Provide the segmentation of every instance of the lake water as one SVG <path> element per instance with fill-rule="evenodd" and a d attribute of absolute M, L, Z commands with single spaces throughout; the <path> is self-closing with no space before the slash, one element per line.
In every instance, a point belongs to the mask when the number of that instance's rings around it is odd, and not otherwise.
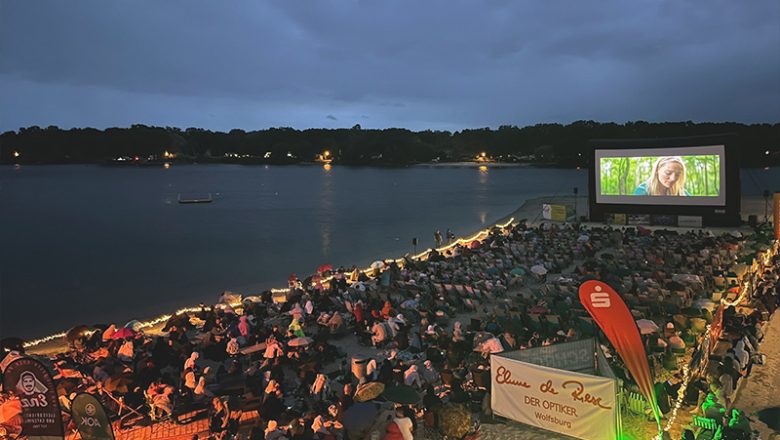
<path fill-rule="evenodd" d="M 89 324 L 153 316 L 202 301 L 213 302 L 224 289 L 253 294 L 267 288 L 284 286 L 291 271 L 306 277 L 323 263 L 363 267 L 380 258 L 400 256 L 412 251 L 411 238 L 419 237 L 419 250 L 431 246 L 436 227 L 444 234 L 447 228 L 459 235 L 468 234 L 509 214 L 528 198 L 548 194 L 570 194 L 574 185 L 585 191 L 587 177 L 584 171 L 524 168 L 435 168 L 425 167 L 393 168 L 294 166 L 183 165 L 164 168 L 118 168 L 95 166 L 46 166 L 0 167 L 0 239 L 0 334 L 37 337 L 81 323 Z M 177 203 L 178 194 L 213 194 L 213 204 L 184 205 Z"/>
<path fill-rule="evenodd" d="M 526 199 L 544 195 L 571 195 L 573 186 L 586 193 L 586 171 L 531 168 L 489 168 L 425 167 L 393 168 L 294 166 L 184 165 L 169 168 L 119 168 L 86 166 L 0 166 L 0 336 L 38 337 L 82 323 L 126 322 L 131 319 L 150 317 L 203 301 L 213 302 L 224 289 L 253 294 L 268 288 L 284 286 L 291 271 L 307 277 L 321 264 L 366 266 L 376 259 L 399 256 L 412 251 L 411 237 L 419 237 L 419 250 L 432 246 L 435 229 L 465 235 L 494 222 L 519 207 Z M 768 182 L 780 183 L 780 169 L 743 171 L 743 193 L 759 195 Z M 184 205 L 177 203 L 178 194 L 213 194 L 213 204 Z"/>

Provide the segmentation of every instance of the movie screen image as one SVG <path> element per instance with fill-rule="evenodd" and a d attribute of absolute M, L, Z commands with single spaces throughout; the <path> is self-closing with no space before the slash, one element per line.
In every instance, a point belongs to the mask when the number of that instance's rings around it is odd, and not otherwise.
<path fill-rule="evenodd" d="M 596 150 L 596 203 L 671 205 L 705 205 L 720 206 L 725 205 L 725 147 L 720 146 L 612 150 Z"/>

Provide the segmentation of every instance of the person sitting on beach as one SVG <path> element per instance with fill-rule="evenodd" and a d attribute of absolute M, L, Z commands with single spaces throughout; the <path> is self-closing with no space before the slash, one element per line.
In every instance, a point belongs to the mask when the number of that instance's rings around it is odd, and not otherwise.
<path fill-rule="evenodd" d="M 212 398 L 212 404 L 209 417 L 209 433 L 216 438 L 221 438 L 223 434 L 227 429 L 229 420 L 227 408 L 219 397 Z"/>
<path fill-rule="evenodd" d="M 344 321 L 341 315 L 338 311 L 334 311 L 333 316 L 328 320 L 328 324 L 331 333 L 335 333 L 342 329 L 344 325 Z"/>
<path fill-rule="evenodd" d="M 288 327 L 288 331 L 289 330 L 293 333 L 295 337 L 304 337 L 305 335 L 301 325 L 298 319 L 297 318 L 293 318 L 293 319 Z"/>
<path fill-rule="evenodd" d="M 416 365 L 412 364 L 404 373 L 404 385 L 411 386 L 419 389 L 423 386 L 423 381 Z"/>
<path fill-rule="evenodd" d="M 423 362 L 423 366 L 419 369 L 419 373 L 423 382 L 427 384 L 431 385 L 439 381 L 440 377 L 439 373 L 435 369 L 430 359 Z"/>
<path fill-rule="evenodd" d="M 386 434 L 383 438 L 383 440 L 414 440 L 413 431 L 413 423 L 411 419 L 405 415 L 403 408 L 399 406 L 396 410 L 395 416 L 386 428 Z"/>
<path fill-rule="evenodd" d="M 194 399 L 197 401 L 201 401 L 209 397 L 214 397 L 214 393 L 210 391 L 207 387 L 205 374 L 207 373 L 204 369 L 204 375 L 200 376 L 198 380 L 197 384 L 194 390 Z M 208 370 L 208 367 L 205 369 Z"/>
<path fill-rule="evenodd" d="M 338 413 L 338 409 L 336 405 L 330 405 L 328 408 L 328 413 L 325 415 L 317 415 L 312 423 L 312 429 L 317 436 L 322 439 L 327 438 L 339 438 L 343 432 L 343 425 L 336 418 Z"/>
<path fill-rule="evenodd" d="M 278 440 L 285 439 L 287 433 L 278 426 L 278 422 L 275 420 L 269 420 L 266 428 L 264 431 L 264 440 Z"/>
<path fill-rule="evenodd" d="M 270 336 L 266 341 L 266 348 L 264 352 L 264 358 L 270 360 L 274 359 L 278 356 L 283 356 L 284 354 L 283 350 L 277 340 L 274 336 Z"/>
<path fill-rule="evenodd" d="M 117 352 L 117 356 L 121 361 L 126 362 L 132 362 L 134 355 L 134 344 L 132 338 L 127 338 L 122 344 Z"/>
<path fill-rule="evenodd" d="M 147 390 L 147 396 L 149 400 L 150 410 L 150 417 L 154 420 L 161 416 L 171 416 L 173 412 L 173 405 L 171 397 L 174 391 L 174 387 L 158 382 L 153 382 Z"/>
<path fill-rule="evenodd" d="M 724 439 L 743 439 L 747 440 L 751 438 L 752 428 L 751 430 L 750 422 L 746 416 L 745 416 L 743 411 L 736 409 L 732 409 L 730 418 L 727 425 L 724 430 Z"/>
<path fill-rule="evenodd" d="M 455 342 L 464 341 L 465 339 L 463 332 L 462 325 L 460 321 L 455 321 L 453 331 L 453 335 L 452 340 Z"/>
<path fill-rule="evenodd" d="M 372 331 L 373 335 L 371 339 L 374 346 L 378 346 L 385 342 L 387 338 L 387 330 L 385 324 L 378 321 L 373 324 Z"/>
<path fill-rule="evenodd" d="M 391 317 L 395 312 L 390 301 L 388 300 L 387 302 L 386 300 L 381 311 L 381 317 L 386 320 L 387 319 Z"/>

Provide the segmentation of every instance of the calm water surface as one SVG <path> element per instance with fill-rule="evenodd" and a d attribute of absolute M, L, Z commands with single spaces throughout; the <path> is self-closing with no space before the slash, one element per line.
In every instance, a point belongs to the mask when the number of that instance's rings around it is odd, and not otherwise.
<path fill-rule="evenodd" d="M 587 176 L 583 171 L 524 168 L 492 168 L 484 172 L 474 168 L 381 168 L 298 166 L 277 167 L 216 165 L 186 165 L 169 168 L 117 168 L 94 166 L 46 166 L 0 167 L 0 335 L 37 337 L 81 323 L 91 324 L 147 317 L 203 301 L 214 301 L 224 289 L 254 294 L 265 288 L 284 286 L 291 271 L 305 277 L 323 263 L 364 266 L 379 258 L 400 256 L 412 250 L 411 237 L 419 237 L 421 248 L 432 246 L 435 228 L 466 234 L 492 223 L 520 206 L 526 198 L 549 194 L 570 194 L 574 185 L 585 191 Z M 215 199 L 212 204 L 186 205 L 177 204 L 178 193 L 212 193 Z"/>
<path fill-rule="evenodd" d="M 570 194 L 575 186 L 586 193 L 586 171 L 527 168 L 491 168 L 484 172 L 474 168 L 381 168 L 298 166 L 277 167 L 218 165 L 185 165 L 169 168 L 117 168 L 94 166 L 46 166 L 0 167 L 0 336 L 38 337 L 82 323 L 126 322 L 130 319 L 149 317 L 202 301 L 214 301 L 224 289 L 250 294 L 285 285 L 290 272 L 308 276 L 321 264 L 366 266 L 375 259 L 400 256 L 411 251 L 411 237 L 419 237 L 419 249 L 432 246 L 435 228 L 464 235 L 492 223 L 519 207 L 527 199 L 542 195 Z M 742 193 L 758 195 L 766 188 L 780 188 L 780 169 L 742 171 Z M 210 193 L 216 198 L 212 204 L 178 205 L 177 194 Z"/>

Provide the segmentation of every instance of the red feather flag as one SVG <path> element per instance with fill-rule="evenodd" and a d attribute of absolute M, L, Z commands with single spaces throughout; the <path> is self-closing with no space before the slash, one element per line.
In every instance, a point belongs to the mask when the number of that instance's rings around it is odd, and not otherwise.
<path fill-rule="evenodd" d="M 654 381 L 651 375 L 646 353 L 634 318 L 627 306 L 617 293 L 608 284 L 595 280 L 590 280 L 583 283 L 579 289 L 580 300 L 584 306 L 612 344 L 617 352 L 624 362 L 646 400 L 650 403 L 660 431 L 660 413 L 654 391 Z"/>

